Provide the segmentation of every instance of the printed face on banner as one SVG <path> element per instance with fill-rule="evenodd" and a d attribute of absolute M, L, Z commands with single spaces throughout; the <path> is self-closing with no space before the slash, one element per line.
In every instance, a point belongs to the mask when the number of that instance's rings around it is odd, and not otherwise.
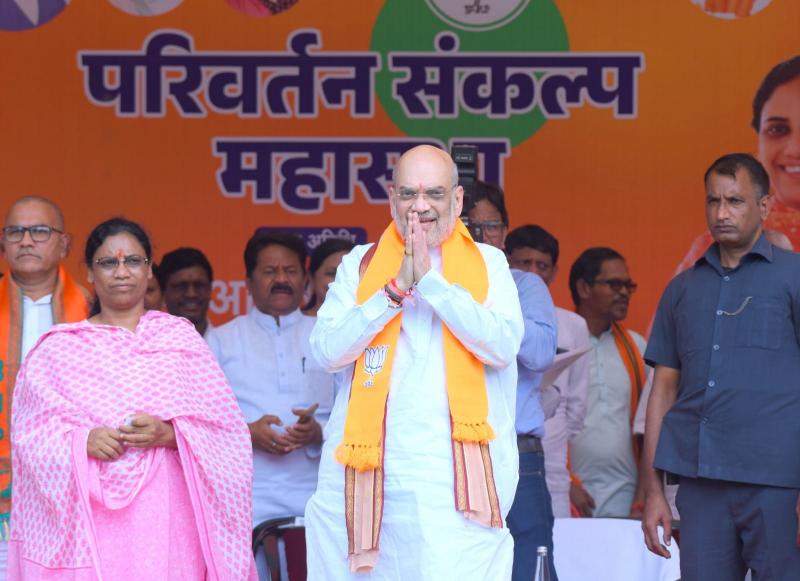
<path fill-rule="evenodd" d="M 276 317 L 287 315 L 296 310 L 301 303 L 307 280 L 307 275 L 299 259 L 298 255 L 288 248 L 277 244 L 273 244 L 264 248 L 259 252 L 256 267 L 247 279 L 247 287 L 253 299 L 253 303 L 262 313 Z"/>
<path fill-rule="evenodd" d="M 793 80 L 777 87 L 771 96 L 765 103 L 761 113 L 760 128 L 758 139 L 758 157 L 769 173 L 773 191 L 778 199 L 790 207 L 800 210 L 800 76 Z"/>
<path fill-rule="evenodd" d="M 39 242 L 34 241 L 29 231 L 24 233 L 21 241 L 13 242 L 3 239 L 0 243 L 0 247 L 12 273 L 20 276 L 41 274 L 52 272 L 58 268 L 59 263 L 67 254 L 69 243 L 69 235 L 53 230 L 48 240 Z M 4 227 L 29 227 L 37 225 L 44 225 L 54 229 L 63 230 L 64 226 L 54 209 L 49 204 L 34 200 L 17 203 L 11 210 L 6 218 Z"/>
<path fill-rule="evenodd" d="M 713 173 L 708 177 L 706 203 L 706 216 L 709 230 L 712 236 L 720 245 L 732 248 L 749 247 L 760 233 L 761 226 L 768 213 L 768 197 L 765 196 L 759 200 L 755 187 L 747 170 L 741 167 L 736 173 L 735 179 L 730 176 Z"/>

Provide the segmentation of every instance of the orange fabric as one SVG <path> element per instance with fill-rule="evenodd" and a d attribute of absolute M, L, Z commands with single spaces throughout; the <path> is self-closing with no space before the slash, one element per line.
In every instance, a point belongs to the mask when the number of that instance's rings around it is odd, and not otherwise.
<path fill-rule="evenodd" d="M 629 420 L 632 428 L 640 398 L 646 378 L 646 373 L 643 358 L 633 338 L 623 325 L 617 322 L 612 325 L 612 332 L 618 351 L 628 373 L 631 387 L 630 406 L 630 416 Z M 640 451 L 637 439 L 633 437 L 633 454 L 638 460 Z"/>
<path fill-rule="evenodd" d="M 383 504 L 383 449 L 386 408 L 392 365 L 400 332 L 402 314 L 398 314 L 373 340 L 358 359 L 354 369 L 343 440 L 336 452 L 337 459 L 345 465 L 345 511 L 350 569 L 353 573 L 371 571 L 377 563 Z M 450 409 L 454 462 L 454 488 L 456 509 L 468 518 L 488 527 L 502 528 L 502 517 L 494 480 L 488 442 L 495 436 L 487 420 L 488 405 L 483 364 L 461 344 L 445 325 L 443 331 L 446 387 Z M 455 231 L 442 245 L 443 275 L 445 279 L 466 289 L 477 302 L 484 302 L 488 292 L 488 274 L 483 257 L 462 222 L 457 219 Z M 356 300 L 361 305 L 382 288 L 399 270 L 406 247 L 393 222 L 383 233 L 378 243 L 369 249 L 362 259 L 359 270 L 360 280 Z"/>
<path fill-rule="evenodd" d="M 356 361 L 342 445 L 337 448 L 337 460 L 361 472 L 382 466 L 382 443 L 385 406 L 388 395 L 392 365 L 400 332 L 402 313 L 387 324 Z M 443 334 L 447 390 L 452 422 L 453 439 L 460 442 L 488 443 L 495 436 L 487 421 L 488 405 L 483 364 L 467 350 L 445 326 Z M 450 282 L 456 283 L 470 292 L 475 300 L 482 303 L 488 294 L 488 275 L 483 258 L 462 222 L 457 219 L 455 232 L 442 244 L 443 276 Z M 399 270 L 404 251 L 404 243 L 393 222 L 384 232 L 373 257 L 369 263 L 357 290 L 357 303 L 362 304 L 382 288 Z"/>
<path fill-rule="evenodd" d="M 11 487 L 10 413 L 15 379 L 21 363 L 23 294 L 8 272 L 0 281 L 0 517 L 10 511 Z M 51 305 L 54 323 L 75 322 L 85 319 L 88 313 L 88 293 L 81 287 L 60 267 Z M 0 530 L 0 539 L 4 533 Z"/>

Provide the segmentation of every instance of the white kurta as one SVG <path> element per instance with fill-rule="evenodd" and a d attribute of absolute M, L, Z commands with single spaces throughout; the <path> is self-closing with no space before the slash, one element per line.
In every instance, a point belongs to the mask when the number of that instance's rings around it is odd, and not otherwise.
<path fill-rule="evenodd" d="M 593 498 L 596 504 L 593 517 L 627 517 L 634 497 L 638 473 L 632 450 L 631 411 L 630 407 L 631 389 L 630 379 L 616 346 L 611 329 L 597 337 L 591 337 L 593 348 L 591 352 L 589 394 L 584 430 L 574 438 L 570 445 L 571 467 L 582 481 L 586 490 Z M 645 340 L 635 332 L 630 333 L 642 355 L 646 346 Z"/>
<path fill-rule="evenodd" d="M 392 309 L 380 291 L 359 307 L 355 303 L 360 261 L 369 246 L 359 246 L 344 258 L 318 316 L 318 321 L 311 338 L 312 350 L 323 366 L 337 373 L 337 397 L 325 433 L 318 488 L 305 510 L 309 581 L 350 579 L 436 581 L 501 580 L 510 578 L 514 544 L 507 528 L 490 529 L 469 521 L 455 509 L 451 433 L 445 381 L 442 328 L 443 319 L 464 345 L 486 364 L 485 373 L 489 404 L 488 419 L 497 436 L 490 446 L 495 479 L 504 518 L 513 501 L 518 475 L 518 456 L 514 426 L 516 379 L 516 356 L 523 334 L 523 323 L 516 289 L 504 255 L 492 247 L 479 245 L 487 265 L 490 287 L 485 305 L 478 305 L 464 289 L 450 284 L 440 275 L 441 257 L 437 250 L 432 253 L 432 269 L 419 283 L 414 297 L 406 300 L 402 310 Z M 334 459 L 334 450 L 342 441 L 354 361 L 388 321 L 402 313 L 403 320 L 391 377 L 386 416 L 384 509 L 380 541 L 380 557 L 372 573 L 349 573 L 344 506 L 344 467 Z"/>
<path fill-rule="evenodd" d="M 567 466 L 567 443 L 583 429 L 588 394 L 590 357 L 588 353 L 576 361 L 557 377 L 553 385 L 558 392 L 558 402 L 554 415 L 545 421 L 545 436 L 542 442 L 544 448 L 546 479 L 552 501 L 553 513 L 556 518 L 570 518 L 570 478 Z M 590 336 L 586 322 L 579 314 L 556 307 L 558 348 L 570 351 L 579 350 L 591 347 Z"/>
<path fill-rule="evenodd" d="M 290 411 L 301 404 L 319 403 L 318 418 L 322 423 L 331 407 L 333 392 L 333 377 L 316 366 L 310 352 L 309 338 L 315 319 L 304 315 L 298 310 L 280 319 L 280 326 L 274 318 L 255 309 L 215 329 L 208 341 L 233 390 L 248 423 L 258 420 L 264 415 L 278 415 L 286 427 L 298 419 Z M 282 456 L 273 455 L 254 448 L 253 507 L 253 526 L 265 520 L 278 517 L 303 515 L 306 503 L 316 487 L 320 446 L 308 446 Z"/>

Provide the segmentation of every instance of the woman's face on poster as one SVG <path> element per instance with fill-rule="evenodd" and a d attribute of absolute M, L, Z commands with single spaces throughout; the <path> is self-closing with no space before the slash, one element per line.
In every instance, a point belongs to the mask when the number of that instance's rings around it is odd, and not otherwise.
<path fill-rule="evenodd" d="M 773 192 L 779 200 L 795 209 L 800 210 L 800 76 L 777 87 L 770 97 L 765 103 L 761 113 L 760 131 L 758 137 L 758 157 L 769 173 Z"/>

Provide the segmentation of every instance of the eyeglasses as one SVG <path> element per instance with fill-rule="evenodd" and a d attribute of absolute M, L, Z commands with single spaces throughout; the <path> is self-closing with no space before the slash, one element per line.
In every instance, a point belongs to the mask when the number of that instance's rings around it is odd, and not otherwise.
<path fill-rule="evenodd" d="M 94 260 L 95 264 L 102 270 L 109 273 L 114 272 L 122 264 L 128 269 L 132 271 L 139 270 L 150 263 L 150 259 L 136 255 L 130 255 L 125 257 L 121 260 L 116 257 L 107 257 L 99 258 Z"/>
<path fill-rule="evenodd" d="M 448 193 L 457 187 L 457 183 L 448 189 L 443 187 L 428 188 L 421 191 L 405 187 L 401 187 L 396 190 L 396 195 L 400 201 L 408 202 L 415 200 L 419 195 L 430 201 L 440 201 L 444 199 Z"/>
<path fill-rule="evenodd" d="M 30 235 L 31 239 L 35 242 L 45 242 L 49 240 L 53 232 L 63 234 L 63 231 L 47 225 L 40 224 L 27 227 L 19 226 L 8 226 L 3 228 L 3 236 L 6 241 L 14 243 L 22 241 L 27 231 Z"/>
<path fill-rule="evenodd" d="M 605 280 L 596 280 L 590 284 L 603 284 L 608 285 L 613 292 L 620 292 L 624 287 L 631 294 L 637 290 L 638 284 L 630 279 L 609 279 Z"/>
<path fill-rule="evenodd" d="M 469 228 L 472 230 L 479 230 L 484 233 L 492 235 L 496 234 L 500 232 L 504 226 L 504 223 L 501 221 L 489 221 L 479 222 L 469 221 Z"/>

